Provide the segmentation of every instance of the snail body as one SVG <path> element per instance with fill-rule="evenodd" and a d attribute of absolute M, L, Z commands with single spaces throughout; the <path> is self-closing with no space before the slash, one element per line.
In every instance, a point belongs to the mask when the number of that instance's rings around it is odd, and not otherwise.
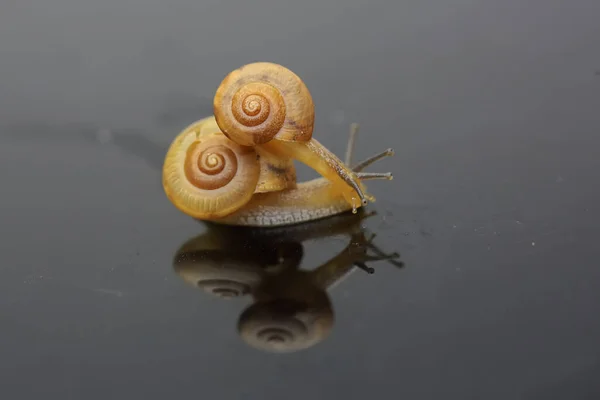
<path fill-rule="evenodd" d="M 331 216 L 350 211 L 352 208 L 332 183 L 325 178 L 318 178 L 300 183 L 293 189 L 288 190 L 256 194 L 245 204 L 241 208 L 229 215 L 214 221 L 221 224 L 260 227 L 272 227 L 302 223 Z"/>
<path fill-rule="evenodd" d="M 214 115 L 197 121 L 184 129 L 173 141 L 167 153 L 163 168 L 163 186 L 168 198 L 178 209 L 195 218 L 224 224 L 269 227 L 294 224 L 322 218 L 359 208 L 375 198 L 365 193 L 364 179 L 392 178 L 390 173 L 361 173 L 361 169 L 385 155 L 393 155 L 391 148 L 353 169 L 349 164 L 350 150 L 345 163 L 312 137 L 314 122 L 314 105 L 308 89 L 298 76 L 284 67 L 270 63 L 252 63 L 235 70 L 226 76 L 217 89 L 214 99 Z M 300 161 L 317 171 L 323 177 L 296 184 L 294 160 Z"/>

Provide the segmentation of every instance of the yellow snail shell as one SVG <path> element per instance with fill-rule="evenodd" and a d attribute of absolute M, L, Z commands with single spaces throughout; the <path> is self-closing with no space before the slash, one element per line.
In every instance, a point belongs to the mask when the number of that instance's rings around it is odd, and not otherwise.
<path fill-rule="evenodd" d="M 260 168 L 256 152 L 252 148 L 241 146 L 218 134 L 210 134 L 200 137 L 193 130 L 178 137 L 172 144 L 166 156 L 163 172 L 163 185 L 167 196 L 175 206 L 185 213 L 196 218 L 204 219 L 222 217 L 234 211 L 248 201 L 252 196 L 259 178 Z"/>
<path fill-rule="evenodd" d="M 228 139 L 221 131 L 214 117 L 208 117 L 189 125 L 173 141 L 167 153 L 163 168 L 163 186 L 169 200 L 179 209 L 185 213 L 199 219 L 217 219 L 232 213 L 247 203 L 255 193 L 277 191 L 296 187 L 296 175 L 293 160 L 277 157 L 261 149 L 243 146 Z"/>
<path fill-rule="evenodd" d="M 297 141 L 306 142 L 312 138 L 315 114 L 313 101 L 310 93 L 300 77 L 287 68 L 277 64 L 265 62 L 258 62 L 245 65 L 233 71 L 226 76 L 216 91 L 214 99 L 214 113 L 217 123 L 225 135 L 235 142 L 247 146 L 263 144 L 273 139 L 284 141 Z"/>

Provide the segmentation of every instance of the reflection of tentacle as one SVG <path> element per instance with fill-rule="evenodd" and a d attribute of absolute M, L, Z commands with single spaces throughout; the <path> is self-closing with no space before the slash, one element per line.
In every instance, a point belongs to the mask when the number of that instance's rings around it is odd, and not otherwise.
<path fill-rule="evenodd" d="M 400 255 L 396 252 L 390 254 L 386 254 L 375 245 L 368 241 L 367 247 L 377 255 L 373 257 L 373 261 L 378 260 L 386 261 L 392 265 L 396 266 L 396 267 L 400 268 L 404 267 L 404 263 L 396 260 Z"/>
<path fill-rule="evenodd" d="M 370 255 L 366 253 L 369 248 L 375 248 L 365 236 L 362 230 L 351 235 L 351 241 L 344 250 L 322 265 L 312 272 L 316 284 L 323 288 L 330 288 L 337 284 L 357 267 L 370 274 L 375 273 L 374 269 L 366 265 L 367 262 L 382 261 L 392 261 L 399 258 L 399 253 L 388 254 L 381 252 L 376 255 Z"/>
<path fill-rule="evenodd" d="M 370 238 L 366 239 L 363 233 L 359 236 L 355 237 L 354 241 L 357 243 L 360 249 L 364 249 L 364 254 L 362 258 L 362 262 L 377 261 L 386 261 L 391 264 L 398 267 L 402 267 L 405 265 L 401 262 L 396 260 L 401 256 L 396 252 L 388 254 L 379 249 L 373 242 L 373 241 L 377 234 L 372 234 Z M 374 251 L 375 255 L 371 255 L 367 254 L 368 250 Z M 366 269 L 372 270 L 370 267 Z"/>
<path fill-rule="evenodd" d="M 354 265 L 358 267 L 362 270 L 369 274 L 373 274 L 375 272 L 374 268 L 370 267 L 368 267 L 365 263 L 361 262 L 355 262 Z"/>

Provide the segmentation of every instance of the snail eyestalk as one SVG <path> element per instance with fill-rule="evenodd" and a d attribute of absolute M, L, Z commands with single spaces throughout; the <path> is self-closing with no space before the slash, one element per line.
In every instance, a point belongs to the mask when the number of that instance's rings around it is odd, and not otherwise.
<path fill-rule="evenodd" d="M 291 142 L 274 140 L 262 145 L 264 148 L 281 157 L 293 158 L 305 164 L 315 170 L 321 175 L 329 180 L 341 193 L 349 204 L 353 205 L 352 197 L 358 197 L 362 206 L 368 205 L 368 197 L 364 192 L 364 188 L 356 174 L 334 154 L 314 138 L 307 142 Z"/>
<path fill-rule="evenodd" d="M 364 160 L 353 167 L 352 170 L 355 172 L 360 172 L 366 168 L 367 167 L 379 160 L 386 157 L 393 156 L 395 153 L 393 149 L 389 148 L 384 151 L 376 154 Z"/>
<path fill-rule="evenodd" d="M 375 173 L 365 172 L 360 172 L 356 175 L 362 180 L 370 180 L 379 179 L 392 180 L 393 176 L 391 172 L 382 173 L 378 173 L 374 172 Z"/>
<path fill-rule="evenodd" d="M 350 165 L 352 164 L 352 157 L 354 150 L 354 146 L 356 137 L 358 133 L 359 126 L 357 123 L 353 123 L 350 127 L 350 133 L 348 142 L 347 147 L 345 159 L 345 164 L 349 166 Z"/>

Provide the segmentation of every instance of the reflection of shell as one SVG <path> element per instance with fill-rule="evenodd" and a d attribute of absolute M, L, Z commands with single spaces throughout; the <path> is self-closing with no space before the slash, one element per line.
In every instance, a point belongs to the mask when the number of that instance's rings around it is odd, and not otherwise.
<path fill-rule="evenodd" d="M 208 134 L 201 136 L 192 129 L 181 133 L 173 142 L 167 154 L 163 169 L 163 186 L 168 197 L 175 206 L 185 213 L 199 219 L 219 218 L 232 213 L 249 201 L 254 193 L 259 178 L 260 170 L 256 152 L 251 148 L 238 145 L 219 133 Z"/>
<path fill-rule="evenodd" d="M 200 251 L 178 254 L 174 262 L 174 268 L 177 274 L 187 282 L 200 288 L 207 292 L 224 298 L 239 297 L 250 293 L 261 281 L 264 273 L 260 264 L 248 259 L 244 254 L 236 252 L 229 252 L 219 249 L 218 250 Z"/>
<path fill-rule="evenodd" d="M 257 303 L 247 308 L 240 317 L 238 325 L 238 330 L 243 340 L 251 346 L 261 350 L 272 352 L 292 352 L 305 349 L 313 346 L 327 337 L 331 330 L 333 323 L 333 312 L 328 301 L 322 303 L 316 307 L 311 307 L 304 303 L 286 299 L 276 299 L 266 303 Z"/>
<path fill-rule="evenodd" d="M 214 100 L 214 112 L 217 122 L 224 134 L 238 143 L 248 146 L 266 143 L 274 138 L 285 141 L 306 141 L 311 140 L 314 122 L 314 106 L 312 98 L 306 86 L 296 74 L 281 65 L 264 62 L 259 62 L 246 65 L 229 73 L 218 87 Z"/>
<path fill-rule="evenodd" d="M 250 293 L 252 288 L 251 289 L 251 284 L 229 280 L 216 279 L 218 280 L 199 280 L 197 283 L 198 287 L 202 288 L 205 292 L 210 293 L 223 298 L 231 298 L 240 297 Z"/>

